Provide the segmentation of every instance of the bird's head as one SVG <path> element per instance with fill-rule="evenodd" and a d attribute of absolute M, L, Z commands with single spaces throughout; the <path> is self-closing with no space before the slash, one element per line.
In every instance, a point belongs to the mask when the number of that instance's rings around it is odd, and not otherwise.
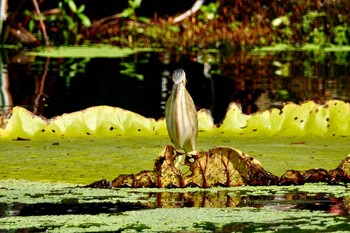
<path fill-rule="evenodd" d="M 182 83 L 186 84 L 186 75 L 184 70 L 180 68 L 181 69 L 177 69 L 173 72 L 172 77 L 174 84 L 178 85 L 178 84 Z"/>

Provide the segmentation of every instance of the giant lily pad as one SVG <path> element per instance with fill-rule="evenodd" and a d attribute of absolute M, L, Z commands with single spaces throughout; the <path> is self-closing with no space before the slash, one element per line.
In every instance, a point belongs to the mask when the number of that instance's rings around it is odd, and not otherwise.
<path fill-rule="evenodd" d="M 0 164 L 6 164 L 0 171 L 0 177 L 32 180 L 65 181 L 73 183 L 90 183 L 99 179 L 111 180 L 121 174 L 135 173 L 147 169 L 153 169 L 154 159 L 161 149 L 170 142 L 166 130 L 164 119 L 157 120 L 146 118 L 135 113 L 118 108 L 106 106 L 97 106 L 80 111 L 59 116 L 49 119 L 37 116 L 23 108 L 17 107 L 1 116 L 0 141 L 1 149 Z M 287 104 L 281 111 L 277 109 L 251 115 L 245 115 L 235 105 L 231 105 L 223 122 L 220 126 L 215 126 L 210 115 L 205 111 L 199 111 L 199 134 L 197 146 L 197 150 L 207 150 L 215 146 L 224 146 L 237 148 L 259 160 L 267 171 L 279 176 L 289 169 L 304 171 L 314 168 L 334 169 L 350 150 L 349 123 L 349 104 L 341 101 L 330 101 L 323 105 L 319 105 L 312 102 L 307 102 L 301 105 Z"/>
<path fill-rule="evenodd" d="M 119 175 L 137 173 L 143 170 L 153 170 L 155 160 L 165 145 L 169 144 L 170 140 L 167 135 L 147 136 L 131 136 L 97 137 L 84 135 L 80 138 L 61 138 L 51 137 L 26 140 L 18 138 L 11 140 L 0 140 L 1 151 L 0 156 L 0 164 L 4 165 L 0 170 L 0 179 L 25 179 L 35 181 L 62 181 L 79 184 L 88 184 L 101 179 L 112 180 Z M 231 136 L 223 134 L 211 134 L 200 133 L 197 145 L 198 151 L 206 151 L 215 146 L 234 147 L 260 161 L 266 170 L 276 175 L 280 176 L 286 171 L 290 169 L 302 171 L 314 168 L 334 169 L 350 151 L 350 137 L 257 137 Z"/>

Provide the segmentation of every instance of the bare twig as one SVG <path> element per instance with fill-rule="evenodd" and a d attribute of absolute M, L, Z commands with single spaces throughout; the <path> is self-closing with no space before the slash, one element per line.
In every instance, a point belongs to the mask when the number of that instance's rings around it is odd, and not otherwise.
<path fill-rule="evenodd" d="M 47 57 L 44 68 L 44 70 L 39 83 L 39 80 L 37 80 L 36 85 L 36 96 L 34 102 L 34 106 L 33 113 L 36 114 L 41 114 L 42 109 L 41 108 L 43 104 L 41 102 L 41 97 L 46 98 L 47 96 L 44 92 L 45 82 L 48 71 L 48 67 L 50 62 L 50 57 Z"/>
<path fill-rule="evenodd" d="M 197 0 L 191 8 L 191 9 L 188 10 L 182 14 L 178 16 L 173 19 L 173 23 L 176 23 L 181 21 L 187 18 L 199 10 L 202 5 L 204 4 L 205 0 Z"/>
<path fill-rule="evenodd" d="M 36 11 L 38 15 L 41 28 L 42 28 L 43 35 L 45 40 L 46 47 L 47 47 L 49 51 L 50 47 L 50 44 L 49 39 L 47 34 L 45 25 L 41 14 L 37 0 L 32 0 Z"/>

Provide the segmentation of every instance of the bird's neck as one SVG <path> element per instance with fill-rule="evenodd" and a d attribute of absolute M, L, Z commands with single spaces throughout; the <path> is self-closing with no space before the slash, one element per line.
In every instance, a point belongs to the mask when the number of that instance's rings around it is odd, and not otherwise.
<path fill-rule="evenodd" d="M 178 95 L 177 94 L 183 90 L 184 88 L 185 90 L 185 85 L 182 83 L 178 84 L 173 85 L 173 88 L 172 93 L 174 93 L 174 97 Z"/>

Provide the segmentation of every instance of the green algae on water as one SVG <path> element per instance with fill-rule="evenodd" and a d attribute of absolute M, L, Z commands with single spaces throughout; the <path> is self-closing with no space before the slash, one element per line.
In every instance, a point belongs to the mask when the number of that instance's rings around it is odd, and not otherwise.
<path fill-rule="evenodd" d="M 280 196 L 292 193 L 305 193 L 309 195 L 316 194 L 325 194 L 330 195 L 336 197 L 346 197 L 350 196 L 350 187 L 347 185 L 330 185 L 323 183 L 307 183 L 303 185 L 293 186 L 295 185 L 287 186 L 248 186 L 236 187 L 233 189 L 228 189 L 229 191 L 228 195 L 234 196 L 239 194 L 241 196 L 271 196 L 273 195 Z"/>
<path fill-rule="evenodd" d="M 121 214 L 77 215 L 49 216 L 11 217 L 0 218 L 0 229 L 6 230 L 25 229 L 50 229 L 50 232 L 88 232 L 111 231 L 135 230 L 147 232 L 164 231 L 171 232 L 176 231 L 180 231 L 184 229 L 194 231 L 207 232 L 239 229 L 257 232 L 265 232 L 268 230 L 274 230 L 274 232 L 284 231 L 311 230 L 321 231 L 334 230 L 344 230 L 350 227 L 347 218 L 334 216 L 318 211 L 280 211 L 268 208 L 248 208 L 189 208 L 159 209 L 131 211 Z"/>
<path fill-rule="evenodd" d="M 47 182 L 32 182 L 24 180 L 0 180 L 0 203 L 11 203 L 32 204 L 45 203 L 58 204 L 66 202 L 68 200 L 75 200 L 78 204 L 91 203 L 114 203 L 118 202 L 133 203 L 142 203 L 148 195 L 144 193 L 140 193 L 132 192 L 127 189 L 118 191 L 111 189 L 92 189 L 70 184 L 58 182 L 51 183 Z"/>

